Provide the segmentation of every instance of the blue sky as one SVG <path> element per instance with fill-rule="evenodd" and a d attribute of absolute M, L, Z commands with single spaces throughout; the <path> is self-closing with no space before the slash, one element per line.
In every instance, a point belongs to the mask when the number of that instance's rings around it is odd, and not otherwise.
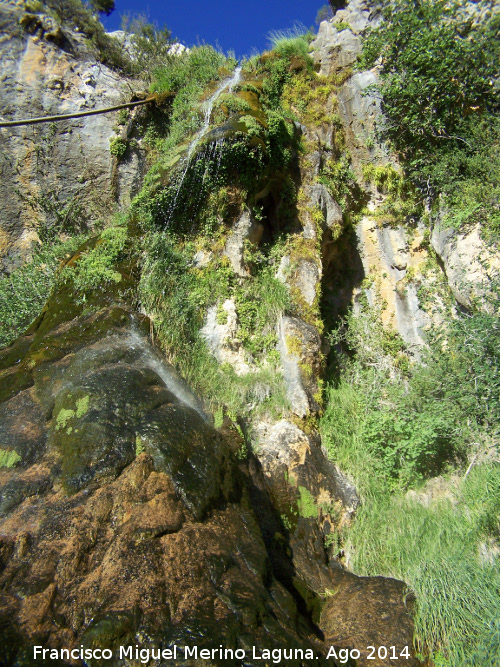
<path fill-rule="evenodd" d="M 115 0 L 116 10 L 108 17 L 103 17 L 103 22 L 107 30 L 119 29 L 122 14 L 146 13 L 150 21 L 166 25 L 179 40 L 188 46 L 203 42 L 219 46 L 225 52 L 233 49 L 237 57 L 247 56 L 256 50 L 260 52 L 268 47 L 267 36 L 270 31 L 291 28 L 297 22 L 316 29 L 315 20 L 318 10 L 327 0 L 168 0 L 161 2 L 153 0 Z"/>

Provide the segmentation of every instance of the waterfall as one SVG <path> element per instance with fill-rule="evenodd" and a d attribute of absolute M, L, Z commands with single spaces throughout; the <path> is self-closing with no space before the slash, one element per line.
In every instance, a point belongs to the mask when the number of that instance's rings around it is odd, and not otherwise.
<path fill-rule="evenodd" d="M 204 137 L 208 131 L 210 124 L 210 120 L 214 104 L 221 94 L 227 89 L 230 93 L 233 88 L 239 81 L 241 77 L 241 67 L 237 67 L 232 76 L 224 81 L 208 100 L 206 103 L 206 107 L 203 126 L 194 137 L 189 147 L 187 160 L 189 161 L 197 145 Z"/>
<path fill-rule="evenodd" d="M 137 351 L 144 366 L 154 371 L 161 379 L 167 389 L 177 397 L 179 401 L 192 408 L 202 417 L 204 421 L 209 422 L 208 418 L 202 407 L 201 403 L 189 388 L 184 380 L 176 374 L 175 370 L 158 355 L 155 352 L 146 339 L 135 330 L 131 330 L 125 341 L 127 348 Z"/>
<path fill-rule="evenodd" d="M 204 121 L 202 126 L 195 135 L 188 147 L 187 154 L 185 161 L 185 166 L 179 182 L 172 206 L 170 208 L 167 223 L 171 222 L 173 214 L 175 211 L 178 196 L 183 184 L 190 165 L 193 154 L 197 146 L 207 134 L 210 126 L 210 121 L 214 105 L 216 101 L 225 90 L 231 92 L 233 88 L 240 81 L 242 67 L 237 67 L 231 77 L 223 81 L 212 95 L 206 102 L 206 106 L 204 116 Z M 222 152 L 222 147 L 220 147 L 219 162 L 220 164 L 220 156 Z M 219 142 L 216 142 L 216 148 L 219 147 Z"/>

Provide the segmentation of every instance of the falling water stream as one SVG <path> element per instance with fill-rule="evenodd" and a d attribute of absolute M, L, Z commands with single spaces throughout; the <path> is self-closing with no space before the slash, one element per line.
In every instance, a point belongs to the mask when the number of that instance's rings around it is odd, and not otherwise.
<path fill-rule="evenodd" d="M 209 419 L 203 410 L 201 403 L 190 390 L 185 382 L 180 377 L 176 375 L 175 371 L 158 356 L 155 353 L 144 337 L 140 335 L 137 331 L 131 330 L 126 340 L 126 345 L 128 349 L 139 351 L 141 361 L 145 367 L 149 368 L 155 372 L 161 379 L 164 383 L 167 389 L 171 392 L 184 404 L 192 408 L 206 421 Z"/>
<path fill-rule="evenodd" d="M 214 104 L 221 94 L 227 89 L 230 93 L 234 87 L 240 80 L 242 67 L 237 67 L 231 77 L 222 82 L 218 89 L 213 94 L 206 103 L 206 107 L 203 125 L 193 139 L 189 146 L 187 160 L 189 161 L 197 145 L 204 137 L 207 133 L 210 125 L 211 116 Z"/>
<path fill-rule="evenodd" d="M 223 81 L 217 89 L 207 101 L 204 116 L 204 121 L 202 126 L 193 138 L 188 148 L 185 160 L 185 164 L 173 202 L 169 212 L 168 222 L 170 222 L 175 211 L 177 200 L 191 162 L 192 157 L 198 144 L 201 142 L 208 132 L 210 127 L 210 121 L 214 105 L 216 101 L 225 90 L 231 92 L 234 86 L 237 85 L 241 78 L 241 67 L 237 67 L 231 77 Z M 223 140 L 217 140 L 215 145 L 214 154 L 219 151 L 219 164 L 221 156 Z"/>

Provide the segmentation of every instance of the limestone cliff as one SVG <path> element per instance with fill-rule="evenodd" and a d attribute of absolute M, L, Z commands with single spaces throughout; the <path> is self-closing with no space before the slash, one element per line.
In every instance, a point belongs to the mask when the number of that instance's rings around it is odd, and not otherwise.
<path fill-rule="evenodd" d="M 407 665 L 422 664 L 413 645 L 415 595 L 394 575 L 361 577 L 348 570 L 357 545 L 349 540 L 366 489 L 355 485 L 352 461 L 359 457 L 360 477 L 379 479 L 381 467 L 392 465 L 384 486 L 406 490 L 415 467 L 424 480 L 464 454 L 442 446 L 457 435 L 417 404 L 408 411 L 425 438 L 438 421 L 432 453 L 414 454 L 411 422 L 396 423 L 396 448 L 389 448 L 394 404 L 427 389 L 426 378 L 412 391 L 411 374 L 425 356 L 431 328 L 452 320 L 462 306 L 485 311 L 499 257 L 475 228 L 460 233 L 413 215 L 411 188 L 396 158 L 378 138 L 383 109 L 373 87 L 379 80 L 381 63 L 366 72 L 355 69 L 367 30 L 381 23 L 381 11 L 364 0 L 354 0 L 319 27 L 317 38 L 294 37 L 241 65 L 204 45 L 177 55 L 154 75 L 153 90 L 164 103 L 160 125 L 147 109 L 136 116 L 111 114 L 18 129 L 3 128 L 0 246 L 3 270 L 11 279 L 39 245 L 44 250 L 84 231 L 80 247 L 54 258 L 48 300 L 32 310 L 30 326 L 0 353 L 0 663 L 20 666 L 32 664 L 31 646 L 107 648 L 116 654 L 119 646 L 226 648 L 246 654 L 233 664 L 258 665 L 250 647 L 303 650 L 302 665 L 326 665 L 329 649 L 358 650 L 353 665 L 393 665 L 387 653 L 371 660 L 369 647 L 383 645 L 408 654 Z M 93 59 L 82 35 L 45 13 L 24 12 L 20 5 L 0 4 L 4 120 L 102 107 L 130 100 L 139 84 Z M 362 385 L 353 338 L 365 336 L 368 381 Z M 371 408 L 375 413 L 366 448 L 355 430 Z M 350 442 L 342 462 L 328 443 L 336 439 Z M 490 461 L 493 445 L 476 452 L 464 480 L 478 459 Z M 215 654 L 205 665 L 227 664 Z M 136 665 L 126 657 L 109 664 Z M 182 656 L 176 664 L 200 664 Z M 379 391 L 375 409 L 367 401 Z"/>
<path fill-rule="evenodd" d="M 127 207 L 139 188 L 144 170 L 144 154 L 137 144 L 130 145 L 126 157 L 119 162 L 110 151 L 110 142 L 122 133 L 126 141 L 128 116 L 120 127 L 117 113 L 86 117 L 78 120 L 18 128 L 0 129 L 2 178 L 0 196 L 3 203 L 0 219 L 0 267 L 4 272 L 21 263 L 30 255 L 31 245 L 41 236 L 53 237 L 58 234 L 93 228 L 118 210 Z M 102 108 L 130 101 L 140 83 L 132 81 L 98 61 L 85 43 L 85 36 L 46 14 L 35 14 L 22 10 L 22 4 L 2 2 L 0 6 L 0 56 L 2 64 L 2 119 L 6 120 L 55 115 Z"/>

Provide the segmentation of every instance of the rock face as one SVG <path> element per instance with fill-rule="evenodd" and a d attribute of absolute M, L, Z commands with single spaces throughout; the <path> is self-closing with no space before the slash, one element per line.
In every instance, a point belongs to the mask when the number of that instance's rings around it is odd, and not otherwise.
<path fill-rule="evenodd" d="M 49 238 L 54 234 L 88 228 L 105 219 L 119 207 L 129 206 L 130 199 L 139 189 L 144 169 L 144 154 L 138 147 L 130 146 L 120 163 L 110 152 L 110 142 L 116 135 L 118 112 L 37 125 L 0 129 L 2 179 L 0 183 L 0 271 L 7 271 L 23 261 L 29 254 L 32 243 L 40 236 Z M 3 2 L 0 6 L 0 74 L 2 85 L 1 118 L 7 120 L 62 114 L 102 108 L 130 101 L 133 83 L 95 60 L 85 45 L 83 35 L 60 26 L 49 16 L 24 13 L 18 6 Z"/>
<path fill-rule="evenodd" d="M 302 650 L 302 665 L 327 665 L 328 646 L 320 640 L 322 592 L 344 578 L 343 569 L 327 562 L 322 533 L 333 529 L 330 507 L 354 509 L 358 500 L 354 490 L 322 454 L 318 442 L 288 420 L 262 427 L 260 460 L 237 461 L 241 439 L 229 422 L 218 432 L 210 425 L 196 397 L 151 346 L 148 337 L 150 322 L 130 308 L 124 267 L 119 265 L 124 276 L 118 287 L 97 291 L 84 305 L 67 301 L 73 290 L 65 282 L 54 292 L 42 314 L 26 334 L 0 353 L 0 588 L 0 664 L 25 666 L 33 664 L 33 645 L 54 649 L 79 647 L 109 649 L 114 655 L 111 665 L 134 665 L 134 660 L 118 659 L 120 645 L 145 649 L 184 647 L 240 649 L 247 656 L 237 664 L 262 664 L 251 656 L 252 646 Z M 396 612 L 407 619 L 406 635 L 394 638 L 395 646 L 409 641 L 410 621 L 401 595 Z M 350 576 L 369 596 L 371 580 Z M 196 661 L 179 653 L 177 664 L 194 665 Z M 206 665 L 226 664 L 215 655 Z M 325 623 L 329 628 L 330 611 L 325 610 Z M 357 623 L 354 610 L 346 621 Z"/>
<path fill-rule="evenodd" d="M 386 307 L 382 309 L 381 318 L 386 326 L 395 328 L 413 354 L 417 359 L 424 342 L 423 333 L 432 320 L 420 307 L 416 285 L 406 277 L 417 272 L 428 255 L 421 249 L 422 235 L 418 234 L 410 241 L 404 227 L 381 226 L 376 219 L 364 216 L 357 228 L 356 232 L 362 252 L 361 257 L 366 276 L 374 276 L 372 281 L 366 292 L 370 305 L 374 306 L 383 302 Z"/>
<path fill-rule="evenodd" d="M 394 655 L 411 667 L 416 667 L 421 663 L 412 656 L 411 645 L 404 644 L 405 639 L 412 632 L 409 612 L 414 605 L 414 598 L 406 592 L 404 584 L 399 581 L 382 577 L 362 578 L 347 574 L 339 578 L 338 584 L 326 602 L 322 612 L 322 625 L 327 643 L 337 648 L 339 657 L 341 649 L 359 649 L 360 655 L 356 663 L 360 667 L 371 665 L 381 666 L 395 663 Z M 397 647 L 394 649 L 378 650 L 382 647 Z M 357 644 L 353 641 L 353 637 L 359 638 Z M 401 599 L 405 599 L 405 605 L 401 606 Z M 362 605 L 362 614 L 358 613 Z M 380 623 L 382 617 L 384 622 Z"/>
<path fill-rule="evenodd" d="M 336 316 L 355 293 L 354 287 L 377 260 L 389 274 L 390 290 L 388 326 L 396 324 L 418 346 L 419 330 L 410 329 L 418 302 L 404 321 L 396 290 L 411 263 L 411 246 L 402 232 L 365 220 L 358 253 L 341 206 L 318 179 L 323 161 L 333 152 L 334 125 L 299 128 L 315 149 L 297 168 L 298 208 L 277 276 L 295 297 L 294 314 L 280 314 L 270 335 L 283 373 L 289 404 L 278 416 L 253 417 L 237 426 L 228 418 L 215 430 L 197 398 L 153 346 L 149 338 L 151 322 L 137 311 L 135 267 L 119 265 L 120 282 L 97 291 L 89 299 L 76 301 L 70 282 L 60 284 L 31 328 L 0 356 L 0 663 L 22 667 L 32 664 L 32 646 L 108 648 L 117 655 L 118 646 L 225 648 L 246 652 L 241 665 L 264 664 L 251 656 L 251 646 L 310 651 L 297 665 L 324 665 L 330 645 L 340 649 L 390 641 L 400 653 L 412 640 L 412 618 L 403 583 L 381 578 L 360 578 L 344 570 L 334 536 L 351 521 L 359 501 L 354 487 L 324 454 L 314 422 L 321 405 L 320 377 L 325 349 L 319 319 L 320 292 L 328 281 L 343 280 Z M 26 166 L 3 185 L 2 197 L 21 185 L 30 196 L 22 205 L 10 200 L 6 225 L 5 268 L 11 266 L 36 231 L 55 224 L 40 202 L 79 202 L 86 211 L 98 210 L 104 216 L 119 201 L 126 204 L 140 176 L 140 151 L 130 151 L 120 165 L 109 156 L 112 116 L 64 126 L 53 145 L 42 135 L 43 180 L 25 129 L 7 136 L 10 154 Z M 7 100 L 24 92 L 16 114 L 57 112 L 124 101 L 124 82 L 106 83 L 112 73 L 89 63 L 79 36 L 57 28 L 47 17 L 24 18 L 25 32 L 19 27 L 17 9 L 2 8 L 10 55 L 6 64 Z M 260 369 L 239 341 L 236 301 L 229 298 L 206 311 L 202 337 L 219 364 L 229 364 L 240 377 Z M 358 176 L 367 150 L 360 135 L 371 132 L 379 110 L 378 103 L 362 94 L 376 73 L 350 75 L 338 92 L 339 111 Z M 343 77 L 360 50 L 360 35 L 371 15 L 360 3 L 340 16 L 352 29 L 334 32 L 331 24 L 322 25 L 316 51 L 318 70 Z M 245 210 L 237 214 L 222 247 L 197 252 L 192 265 L 195 271 L 207 266 L 218 251 L 238 286 L 252 279 L 244 249 L 274 235 Z M 253 453 L 241 460 L 242 427 L 252 434 Z M 341 261 L 351 254 L 358 263 L 349 280 Z M 35 224 L 28 214 L 34 201 L 44 216 Z M 90 184 L 82 165 L 92 165 L 96 175 Z M 136 659 L 115 659 L 110 664 L 135 666 Z M 382 147 L 375 147 L 380 164 L 386 164 Z M 203 664 L 227 664 L 216 655 Z M 197 664 L 181 654 L 176 664 Z M 333 95 L 326 105 L 329 113 L 336 108 Z M 6 118 L 14 115 L 13 103 L 5 109 Z M 372 664 L 364 653 L 358 664 Z M 375 664 L 393 664 L 384 658 Z"/>
<path fill-rule="evenodd" d="M 343 128 L 352 160 L 352 164 L 358 178 L 362 177 L 362 164 L 368 161 L 372 163 L 386 163 L 391 160 L 384 147 L 378 144 L 375 137 L 376 123 L 381 120 L 380 100 L 371 88 L 377 83 L 377 68 L 370 71 L 352 73 L 352 68 L 362 50 L 361 34 L 369 27 L 375 28 L 380 22 L 378 11 L 365 0 L 351 0 L 346 8 L 337 12 L 333 20 L 321 22 L 317 37 L 311 44 L 314 59 L 320 74 L 327 76 L 340 76 L 344 78 L 346 74 L 350 74 L 338 92 L 338 113 L 342 121 Z M 371 143 L 372 149 L 366 148 Z"/>
<path fill-rule="evenodd" d="M 463 306 L 470 308 L 473 304 L 487 306 L 483 298 L 488 294 L 492 280 L 498 280 L 500 269 L 500 261 L 498 254 L 489 249 L 481 237 L 478 225 L 467 233 L 459 233 L 452 228 L 444 228 L 436 226 L 432 234 L 431 240 L 432 246 L 443 263 L 448 282 L 455 298 Z"/>
<path fill-rule="evenodd" d="M 440 315 L 424 310 L 419 298 L 420 288 L 425 292 L 433 291 L 440 268 L 428 269 L 429 256 L 425 247 L 424 230 L 421 225 L 409 235 L 407 225 L 395 224 L 384 208 L 387 201 L 387 193 L 375 186 L 365 174 L 366 164 L 375 169 L 400 171 L 398 165 L 385 146 L 378 142 L 375 129 L 383 121 L 379 98 L 373 88 L 378 82 L 378 66 L 371 70 L 352 73 L 351 68 L 362 49 L 361 36 L 366 29 L 376 27 L 381 20 L 378 10 L 363 0 L 353 0 L 330 21 L 322 22 L 316 40 L 311 44 L 316 65 L 320 73 L 329 76 L 348 76 L 337 92 L 338 109 L 353 170 L 367 197 L 365 204 L 369 213 L 363 216 L 356 229 L 356 239 L 353 245 L 342 237 L 324 249 L 324 262 L 326 301 L 334 313 L 342 307 L 342 298 L 358 302 L 363 293 L 370 306 L 381 309 L 381 317 L 385 327 L 396 330 L 415 359 L 419 359 L 424 342 L 424 332 Z M 349 279 L 341 275 L 333 266 L 338 260 L 347 262 L 356 275 Z M 442 305 L 440 296 L 434 299 Z M 335 287 L 330 293 L 329 284 Z"/>
<path fill-rule="evenodd" d="M 250 211 L 244 211 L 239 219 L 233 227 L 232 232 L 226 244 L 225 254 L 229 259 L 235 273 L 240 276 L 247 276 L 249 273 L 244 260 L 245 243 L 249 243 L 255 245 L 259 244 L 263 234 L 264 228 L 262 224 L 252 218 Z"/>
<path fill-rule="evenodd" d="M 108 648 L 117 652 L 120 645 L 161 646 L 213 646 L 214 638 L 228 648 L 248 650 L 252 645 L 308 649 L 320 657 L 325 653 L 308 618 L 298 613 L 298 594 L 275 576 L 249 491 L 261 474 L 238 465 L 235 454 L 239 444 L 229 431 L 225 436 L 211 427 L 193 395 L 148 343 L 146 318 L 133 314 L 125 303 L 104 306 L 93 316 L 79 315 L 68 323 L 60 314 L 61 294 L 56 294 L 32 332 L 2 353 L 2 395 L 8 399 L 0 404 L 0 429 L 4 467 L 0 468 L 0 490 L 2 581 L 0 663 L 30 665 L 33 644 L 54 648 L 78 646 Z M 279 530 L 279 515 L 260 497 L 267 509 L 259 514 Z M 179 664 L 194 664 L 189 658 Z"/>
<path fill-rule="evenodd" d="M 310 412 L 318 409 L 314 394 L 318 391 L 317 380 L 320 369 L 320 361 L 321 339 L 316 329 L 301 319 L 283 316 L 278 325 L 278 347 L 281 356 L 284 378 L 292 410 L 298 417 L 305 418 Z"/>

